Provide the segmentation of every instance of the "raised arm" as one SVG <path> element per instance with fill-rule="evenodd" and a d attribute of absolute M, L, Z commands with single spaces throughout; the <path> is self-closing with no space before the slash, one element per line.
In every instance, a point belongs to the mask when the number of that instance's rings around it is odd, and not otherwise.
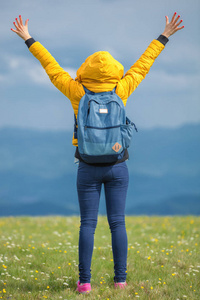
<path fill-rule="evenodd" d="M 47 50 L 47 49 L 33 39 L 29 33 L 28 28 L 28 19 L 26 20 L 24 26 L 21 14 L 18 21 L 16 17 L 16 22 L 13 22 L 15 29 L 10 28 L 14 32 L 24 40 L 30 51 L 40 62 L 42 66 L 45 70 L 49 77 L 51 81 L 66 97 L 70 99 L 73 108 L 76 115 L 78 109 L 79 101 L 84 94 L 85 93 L 82 85 L 73 79 L 71 77 L 68 72 L 64 70 Z"/>
<path fill-rule="evenodd" d="M 128 70 L 122 80 L 118 84 L 116 92 L 122 99 L 126 106 L 127 99 L 138 86 L 145 77 L 149 71 L 155 60 L 165 47 L 165 45 L 168 41 L 168 37 L 172 35 L 179 30 L 185 27 L 180 25 L 183 21 L 178 19 L 180 19 L 180 15 L 176 16 L 178 14 L 174 13 L 170 23 L 168 18 L 166 15 L 166 24 L 163 33 L 159 36 L 157 40 L 153 40 L 150 44 L 146 50 L 133 66 Z"/>

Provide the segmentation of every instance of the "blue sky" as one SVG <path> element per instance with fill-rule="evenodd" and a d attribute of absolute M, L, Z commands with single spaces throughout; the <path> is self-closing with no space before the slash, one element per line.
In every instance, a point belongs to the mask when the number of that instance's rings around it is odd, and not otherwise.
<path fill-rule="evenodd" d="M 46 129 L 73 129 L 73 112 L 69 100 L 52 85 L 40 64 L 32 55 L 22 40 L 10 30 L 15 17 L 21 14 L 24 20 L 29 17 L 29 33 L 47 48 L 65 70 L 75 77 L 76 71 L 88 56 L 97 51 L 102 50 L 109 51 L 113 57 L 123 63 L 126 72 L 145 50 L 151 41 L 163 32 L 165 25 L 165 15 L 171 16 L 176 10 L 181 16 L 185 28 L 171 37 L 169 42 L 164 50 L 155 62 L 148 75 L 128 100 L 127 107 L 127 115 L 141 128 L 168 127 L 176 127 L 189 123 L 200 122 L 200 40 L 199 36 L 200 22 L 199 16 L 200 8 L 199 0 L 138 1 L 128 0 L 73 0 L 59 0 L 55 1 L 49 0 L 22 0 L 16 1 L 11 0 L 1 2 L 1 21 L 0 36 L 1 42 L 0 57 L 0 127 L 16 127 Z"/>

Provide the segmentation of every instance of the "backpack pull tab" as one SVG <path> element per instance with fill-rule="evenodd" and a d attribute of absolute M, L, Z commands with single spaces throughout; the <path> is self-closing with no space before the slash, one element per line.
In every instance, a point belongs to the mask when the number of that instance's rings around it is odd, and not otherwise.
<path fill-rule="evenodd" d="M 134 127 L 136 132 L 138 132 L 138 130 L 135 124 L 132 122 L 132 124 Z"/>

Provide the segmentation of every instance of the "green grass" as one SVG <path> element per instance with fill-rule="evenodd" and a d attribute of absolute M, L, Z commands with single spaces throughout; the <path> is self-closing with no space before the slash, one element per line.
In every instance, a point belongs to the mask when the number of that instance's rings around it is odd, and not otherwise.
<path fill-rule="evenodd" d="M 95 237 L 95 244 L 92 263 L 92 292 L 88 295 L 80 295 L 75 291 L 78 278 L 78 249 L 79 217 L 20 217 L 0 218 L 0 299 L 85 299 L 170 299 L 200 299 L 200 217 L 189 216 L 185 217 L 148 217 L 144 216 L 136 217 L 126 217 L 126 223 L 129 247 L 128 254 L 127 288 L 123 290 L 115 290 L 113 284 L 113 267 L 110 232 L 106 217 L 99 216 Z"/>

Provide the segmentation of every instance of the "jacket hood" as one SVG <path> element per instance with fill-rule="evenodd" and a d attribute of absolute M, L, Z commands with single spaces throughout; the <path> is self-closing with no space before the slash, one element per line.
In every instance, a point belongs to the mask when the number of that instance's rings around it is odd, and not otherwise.
<path fill-rule="evenodd" d="M 77 71 L 77 76 L 75 80 L 79 82 L 83 85 L 88 89 L 94 92 L 111 91 L 123 77 L 124 67 L 118 61 L 113 58 L 109 52 L 105 51 L 96 52 L 87 58 L 85 61 Z"/>

